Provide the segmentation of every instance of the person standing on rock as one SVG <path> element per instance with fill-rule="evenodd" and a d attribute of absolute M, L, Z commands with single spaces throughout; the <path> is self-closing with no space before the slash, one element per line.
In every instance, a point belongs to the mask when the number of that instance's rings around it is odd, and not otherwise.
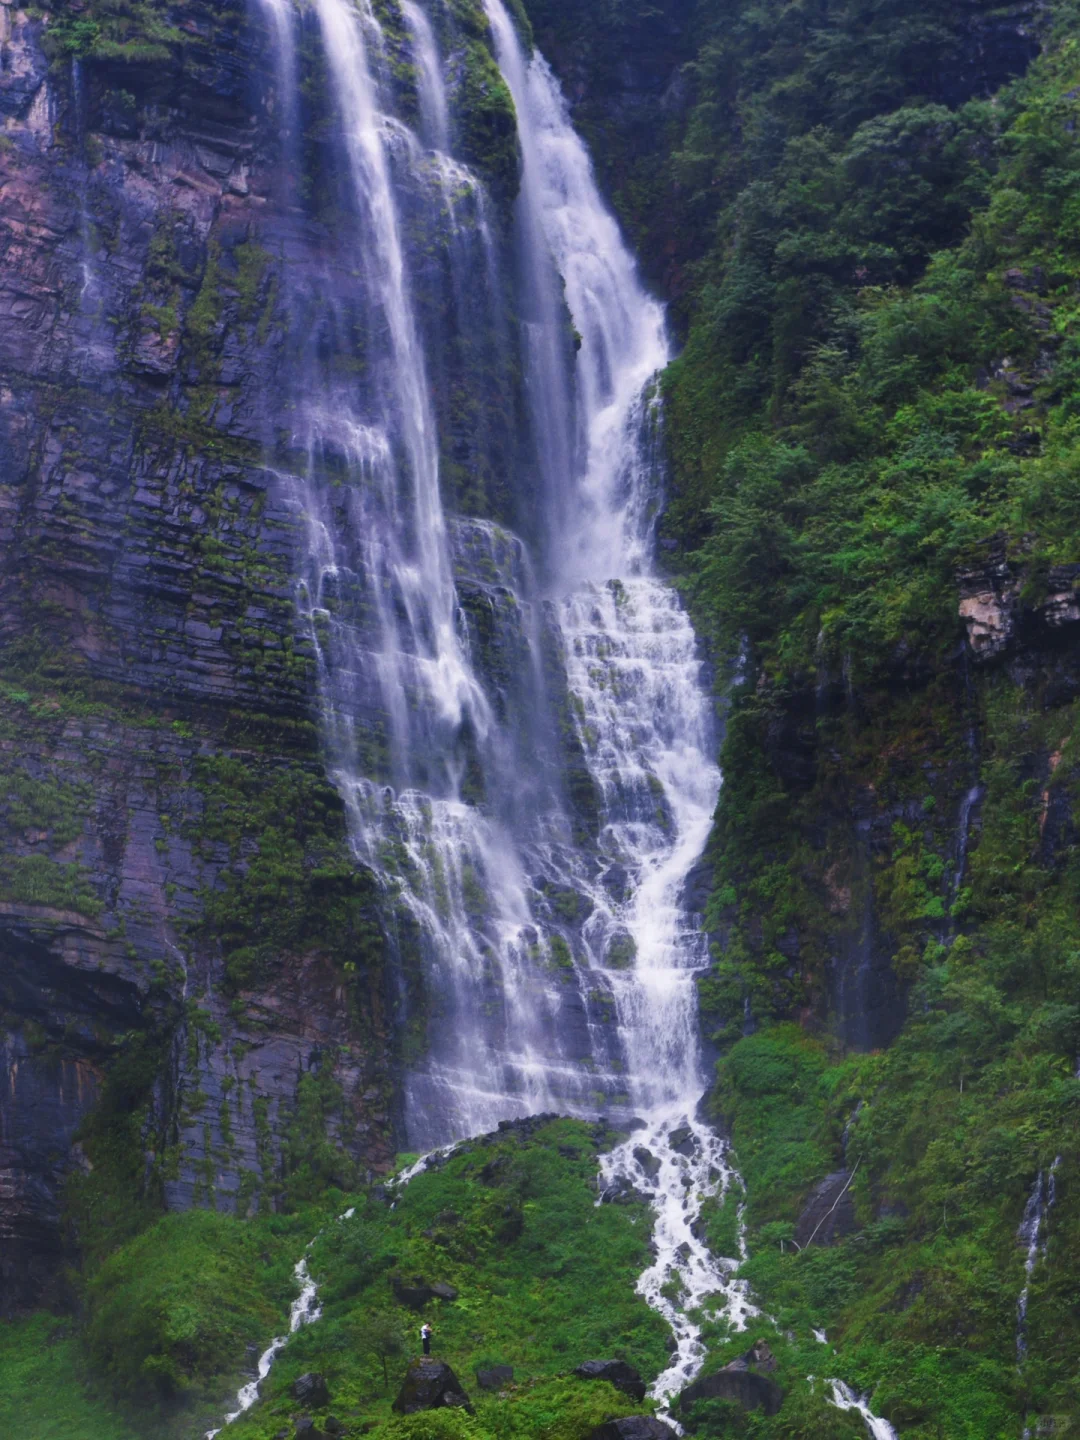
<path fill-rule="evenodd" d="M 431 1353 L 431 1343 L 433 1332 L 432 1327 L 425 1321 L 420 1330 L 420 1335 L 424 1355 L 428 1357 Z"/>

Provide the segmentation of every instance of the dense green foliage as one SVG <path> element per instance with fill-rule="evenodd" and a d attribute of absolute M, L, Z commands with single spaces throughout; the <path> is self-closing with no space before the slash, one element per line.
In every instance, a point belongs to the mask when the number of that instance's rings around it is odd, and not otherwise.
<path fill-rule="evenodd" d="M 636 1408 L 601 1385 L 597 1390 L 558 1378 L 584 1359 L 610 1355 L 629 1360 L 649 1375 L 663 1367 L 666 1327 L 634 1292 L 635 1279 L 647 1262 L 649 1226 L 644 1206 L 595 1207 L 596 1147 L 588 1126 L 561 1120 L 545 1126 L 528 1142 L 512 1131 L 480 1144 L 463 1146 L 442 1168 L 424 1173 L 409 1184 L 390 1211 L 380 1199 L 361 1200 L 350 1219 L 332 1222 L 313 1247 L 311 1271 L 325 1278 L 323 1320 L 298 1335 L 273 1372 L 266 1405 L 236 1427 L 237 1439 L 273 1436 L 291 1407 L 288 1387 L 294 1376 L 314 1367 L 328 1376 L 334 1413 L 385 1421 L 407 1358 L 417 1352 L 419 1324 L 427 1317 L 436 1330 L 435 1353 L 450 1363 L 477 1404 L 479 1433 L 497 1440 L 520 1433 L 575 1440 L 618 1406 L 621 1414 Z M 454 1303 L 433 1300 L 419 1313 L 404 1308 L 396 1301 L 391 1282 L 414 1277 L 452 1285 L 460 1294 Z M 483 1400 L 474 1385 L 473 1367 L 493 1363 L 513 1365 L 516 1383 L 508 1400 Z M 381 1350 L 389 1348 L 391 1385 L 386 1387 Z"/>
<path fill-rule="evenodd" d="M 49 1326 L 44 1320 L 0 1329 L 0 1405 L 19 1412 L 27 1433 L 49 1435 L 53 1417 L 82 1416 L 81 1440 L 127 1440 L 126 1415 L 164 1435 L 186 1435 L 224 1406 L 246 1343 L 262 1346 L 281 1328 L 294 1290 L 291 1269 L 314 1234 L 308 1258 L 325 1312 L 319 1322 L 298 1332 L 274 1367 L 261 1404 L 234 1427 L 237 1438 L 274 1436 L 296 1408 L 290 1389 L 294 1377 L 313 1368 L 328 1376 L 333 1412 L 357 1434 L 374 1421 L 402 1440 L 579 1440 L 606 1418 L 640 1409 L 608 1386 L 567 1377 L 584 1358 L 624 1357 L 650 1377 L 666 1363 L 666 1326 L 633 1291 L 637 1276 L 648 1262 L 649 1216 L 643 1204 L 596 1207 L 597 1137 L 593 1128 L 569 1120 L 541 1124 L 531 1136 L 513 1130 L 462 1147 L 444 1166 L 420 1174 L 390 1202 L 383 1192 L 347 1193 L 323 1186 L 319 1209 L 243 1221 L 203 1209 L 165 1217 L 114 1252 L 96 1270 L 85 1289 L 85 1320 L 78 1345 L 63 1338 L 63 1367 L 46 1395 L 34 1387 L 54 1370 Z M 418 1329 L 424 1317 L 436 1328 L 435 1353 L 451 1363 L 477 1405 L 476 1420 L 439 1415 L 392 1421 L 390 1406 L 408 1361 L 419 1350 Z M 419 1313 L 400 1303 L 392 1284 L 419 1276 L 455 1286 L 456 1301 L 431 1300 Z M 516 1378 L 503 1394 L 487 1397 L 475 1387 L 474 1366 L 513 1364 Z M 97 1400 L 83 1393 L 81 1375 L 93 1374 Z"/>
<path fill-rule="evenodd" d="M 90 1392 L 79 1380 L 81 1349 L 70 1324 L 43 1313 L 23 1321 L 0 1324 L 0 1423 L 9 1434 L 28 1433 L 41 1440 L 127 1440 L 137 1440 L 140 1433 L 107 1400 Z"/>
<path fill-rule="evenodd" d="M 321 773 L 295 768 L 262 773 L 253 756 L 220 756 L 200 762 L 198 778 L 204 798 L 204 812 L 192 837 L 200 851 L 213 856 L 216 845 L 227 844 L 232 863 L 225 875 L 224 887 L 206 895 L 203 927 L 221 943 L 230 984 L 239 989 L 267 976 L 268 970 L 283 954 L 312 950 L 326 951 L 351 975 L 362 969 L 366 983 L 380 978 L 381 937 L 374 915 L 375 883 L 369 872 L 358 868 L 346 842 L 342 799 Z"/>
<path fill-rule="evenodd" d="M 160 1395 L 168 1398 L 219 1372 L 226 1357 L 236 1357 L 246 1342 L 259 1343 L 273 1327 L 289 1290 L 287 1265 L 273 1265 L 264 1251 L 264 1238 L 255 1227 L 239 1224 L 230 1217 L 203 1209 L 165 1216 L 100 1265 L 87 1287 L 85 1342 L 94 1374 L 111 1385 L 118 1394 L 143 1399 Z"/>

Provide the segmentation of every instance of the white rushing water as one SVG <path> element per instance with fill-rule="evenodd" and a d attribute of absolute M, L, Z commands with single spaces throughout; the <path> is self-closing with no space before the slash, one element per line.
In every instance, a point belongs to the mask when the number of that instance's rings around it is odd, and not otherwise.
<path fill-rule="evenodd" d="M 222 1426 L 206 1432 L 205 1440 L 211 1440 L 253 1406 L 259 1397 L 259 1387 L 269 1374 L 276 1356 L 287 1343 L 290 1336 L 303 1326 L 317 1321 L 321 1316 L 317 1287 L 308 1271 L 307 1254 L 311 1248 L 311 1244 L 293 1269 L 299 1292 L 291 1307 L 288 1333 L 274 1338 L 258 1358 L 256 1377 L 241 1387 L 237 1394 L 236 1409 L 226 1415 Z"/>
<path fill-rule="evenodd" d="M 857 1395 L 845 1382 L 833 1379 L 826 1382 L 830 1389 L 829 1402 L 842 1410 L 855 1411 L 861 1415 L 873 1440 L 897 1440 L 897 1433 L 894 1427 L 886 1420 L 873 1414 L 868 1404 L 867 1397 Z"/>
<path fill-rule="evenodd" d="M 398 541 L 385 558 L 384 584 L 398 602 L 398 613 L 384 612 L 384 690 L 395 707 L 395 742 L 399 766 L 405 769 L 417 738 L 411 733 L 410 712 L 397 703 L 407 688 L 417 687 L 422 711 L 453 729 L 467 716 L 482 734 L 490 724 L 486 699 L 468 663 L 459 634 L 456 597 L 439 486 L 438 442 L 428 389 L 424 354 L 416 327 L 391 179 L 386 122 L 376 105 L 377 89 L 368 54 L 369 39 L 381 33 L 368 5 L 359 10 L 346 0 L 314 0 L 334 89 L 356 199 L 366 241 L 357 258 L 365 264 L 372 294 L 388 333 L 388 391 L 384 398 L 396 439 L 403 447 L 410 489 L 407 506 L 398 503 L 401 475 L 391 461 L 388 434 L 360 425 L 365 441 L 370 440 L 369 469 L 379 485 L 389 524 L 381 533 Z"/>
<path fill-rule="evenodd" d="M 1039 1171 L 1027 1201 L 1016 1238 L 1025 1248 L 1025 1281 L 1017 1303 L 1016 1346 L 1017 1364 L 1022 1365 L 1027 1353 L 1027 1316 L 1031 1277 L 1038 1261 L 1045 1252 L 1046 1242 L 1043 1232 L 1046 1221 L 1056 1201 L 1056 1174 L 1062 1158 L 1058 1154 L 1047 1172 Z"/>
<path fill-rule="evenodd" d="M 431 24 L 422 9 L 412 0 L 402 0 L 402 14 L 411 33 L 418 76 L 418 92 L 425 138 L 431 147 L 445 153 L 449 150 L 450 121 L 448 104 L 440 57 Z"/>
<path fill-rule="evenodd" d="M 530 381 L 535 423 L 572 477 L 556 477 L 549 566 L 580 742 L 600 799 L 600 855 L 627 877 L 617 899 L 602 884 L 588 890 L 593 907 L 583 935 L 594 965 L 606 970 L 625 1062 L 629 1107 L 646 1125 L 602 1161 L 605 1186 L 628 1183 L 649 1196 L 654 1206 L 656 1259 L 639 1281 L 640 1293 L 670 1322 L 677 1345 L 670 1364 L 651 1393 L 665 1403 L 695 1375 L 705 1357 L 696 1312 L 710 1308 L 740 1330 L 755 1310 L 735 1272 L 740 1258 L 715 1258 L 695 1231 L 703 1200 L 722 1192 L 731 1175 L 723 1142 L 695 1113 L 705 1086 L 698 1039 L 695 974 L 709 962 L 704 939 L 684 904 L 683 887 L 706 842 L 720 785 L 710 704 L 701 680 L 695 637 L 678 597 L 652 570 L 653 522 L 658 501 L 656 468 L 649 443 L 654 416 L 646 391 L 669 357 L 663 311 L 642 289 L 632 257 L 599 194 L 585 147 L 572 128 L 558 84 L 542 57 L 526 58 L 502 0 L 486 0 L 500 64 L 515 101 L 524 162 L 518 234 L 534 307 Z M 557 338 L 543 329 L 557 323 L 559 283 L 580 343 L 573 371 L 573 408 L 569 407 Z"/>

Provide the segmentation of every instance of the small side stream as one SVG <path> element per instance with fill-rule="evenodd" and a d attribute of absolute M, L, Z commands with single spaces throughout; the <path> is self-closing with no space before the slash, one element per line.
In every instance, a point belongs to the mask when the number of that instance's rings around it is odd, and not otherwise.
<path fill-rule="evenodd" d="M 318 1320 L 321 1315 L 317 1286 L 308 1269 L 307 1257 L 315 1242 L 314 1237 L 293 1269 L 299 1292 L 290 1309 L 289 1328 L 287 1333 L 274 1338 L 259 1357 L 256 1377 L 240 1388 L 236 1398 L 237 1408 L 226 1415 L 221 1426 L 205 1432 L 205 1440 L 212 1440 L 226 1427 L 239 1418 L 257 1402 L 261 1382 L 266 1379 L 277 1355 L 288 1342 L 289 1338 L 301 1328 Z M 350 1209 L 339 1219 L 347 1219 L 354 1213 Z"/>

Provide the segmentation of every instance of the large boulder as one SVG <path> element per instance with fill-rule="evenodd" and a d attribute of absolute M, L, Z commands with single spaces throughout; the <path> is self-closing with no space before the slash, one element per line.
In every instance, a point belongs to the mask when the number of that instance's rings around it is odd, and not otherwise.
<path fill-rule="evenodd" d="M 574 1372 L 579 1378 L 590 1380 L 605 1380 L 639 1403 L 644 1400 L 646 1389 L 645 1383 L 636 1369 L 624 1361 L 616 1360 L 591 1360 L 579 1365 Z"/>
<path fill-rule="evenodd" d="M 393 1291 L 397 1300 L 408 1307 L 418 1311 L 434 1299 L 451 1302 L 459 1298 L 457 1288 L 443 1282 L 428 1283 L 421 1276 L 415 1276 L 410 1280 L 396 1275 L 391 1281 Z"/>
<path fill-rule="evenodd" d="M 504 1365 L 493 1365 L 488 1367 L 478 1367 L 475 1372 L 478 1386 L 483 1389 L 491 1391 L 498 1390 L 514 1380 L 514 1371 L 512 1366 Z"/>
<path fill-rule="evenodd" d="M 747 1410 L 762 1409 L 769 1416 L 778 1413 L 783 1399 L 783 1392 L 778 1384 L 760 1370 L 775 1370 L 776 1362 L 767 1344 L 760 1340 L 745 1354 L 718 1371 L 698 1378 L 681 1393 L 678 1402 L 680 1410 L 686 1411 L 699 1400 L 716 1398 L 735 1401 Z"/>
<path fill-rule="evenodd" d="M 473 1408 L 462 1385 L 447 1362 L 429 1357 L 419 1357 L 410 1363 L 400 1391 L 393 1404 L 394 1412 L 405 1415 L 443 1407 L 464 1408 L 469 1414 L 473 1413 Z"/>
<path fill-rule="evenodd" d="M 313 1409 L 325 1408 L 331 1401 L 325 1376 L 314 1372 L 307 1372 L 296 1379 L 293 1383 L 293 1395 L 300 1404 Z"/>
<path fill-rule="evenodd" d="M 633 1156 L 648 1177 L 654 1179 L 658 1176 L 661 1166 L 661 1160 L 644 1146 L 636 1146 L 633 1151 Z"/>
<path fill-rule="evenodd" d="M 668 1135 L 668 1141 L 672 1149 L 677 1153 L 686 1157 L 690 1157 L 696 1152 L 697 1143 L 692 1130 L 689 1126 L 683 1126 L 675 1129 Z"/>
<path fill-rule="evenodd" d="M 414 1277 L 411 1281 L 399 1276 L 393 1276 L 391 1282 L 394 1296 L 400 1303 L 419 1311 L 434 1298 L 432 1288 L 420 1277 Z"/>
<path fill-rule="evenodd" d="M 676 1440 L 677 1432 L 668 1424 L 652 1416 L 636 1415 L 611 1420 L 597 1427 L 589 1433 L 587 1440 Z"/>

